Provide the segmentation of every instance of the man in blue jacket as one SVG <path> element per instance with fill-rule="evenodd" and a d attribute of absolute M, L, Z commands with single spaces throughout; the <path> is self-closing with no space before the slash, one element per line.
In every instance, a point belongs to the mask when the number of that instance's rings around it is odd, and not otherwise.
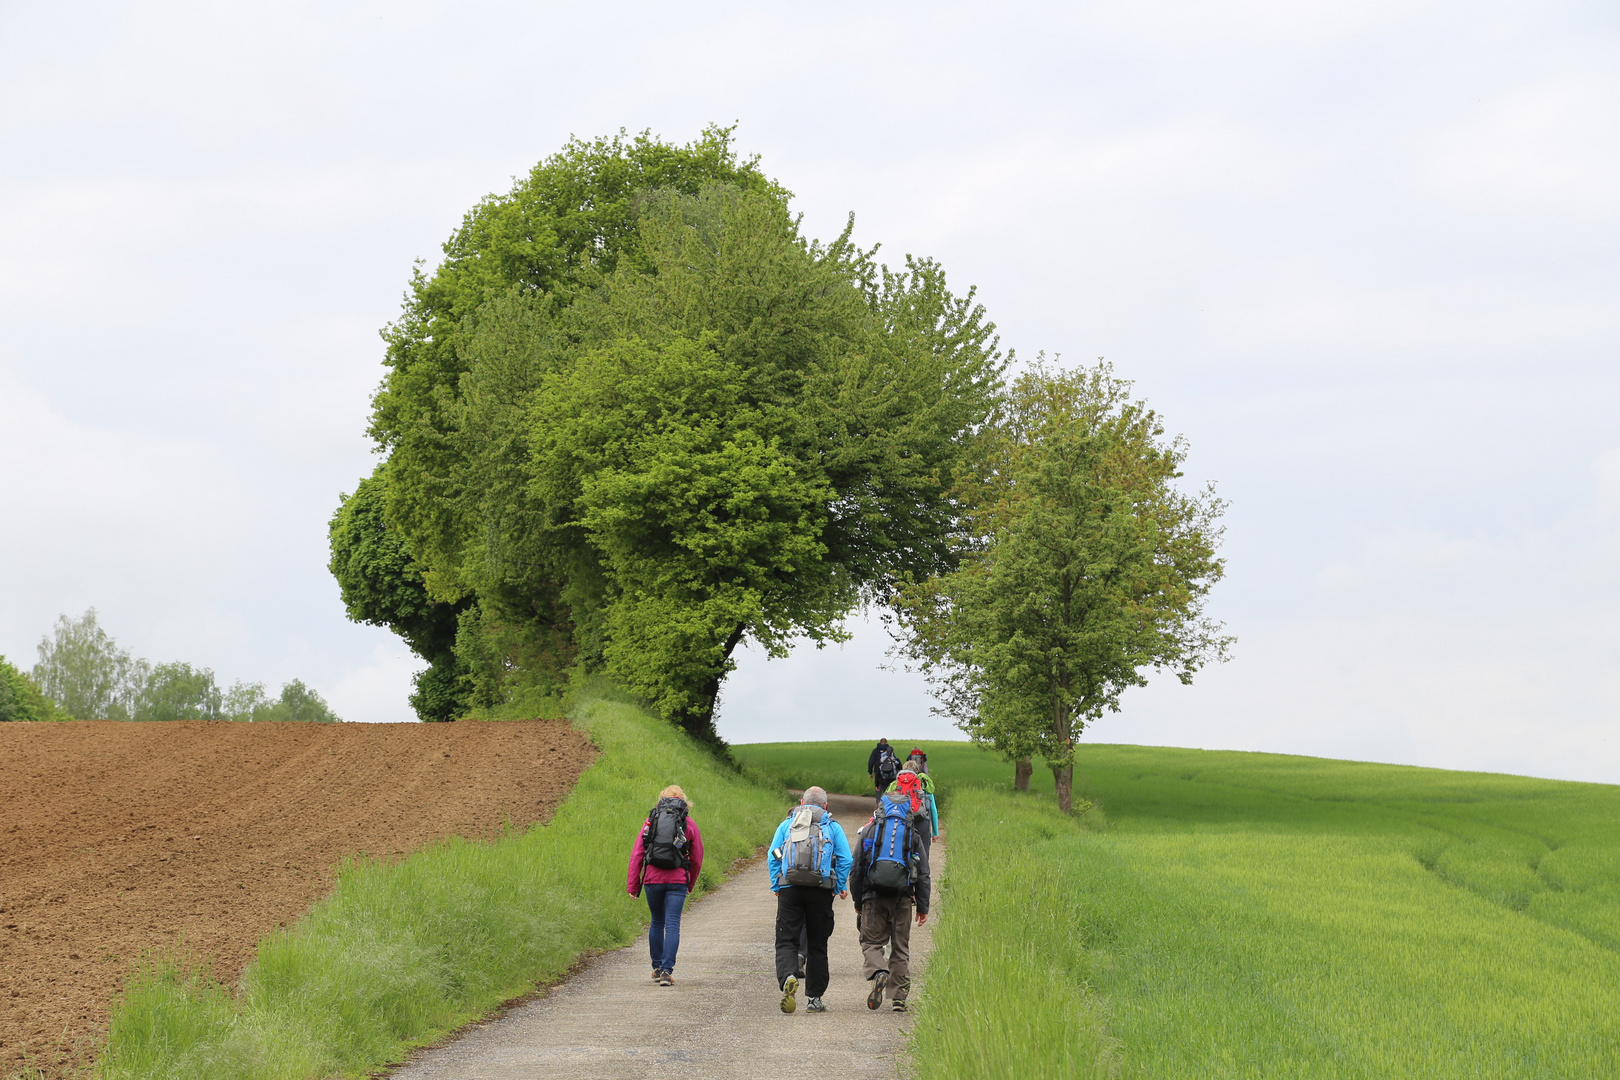
<path fill-rule="evenodd" d="M 776 973 L 782 993 L 781 1008 L 786 1014 L 795 1011 L 799 980 L 797 974 L 801 933 L 807 940 L 805 989 L 807 1011 L 825 1012 L 822 998 L 829 981 L 827 944 L 834 927 L 833 896 L 847 896 L 847 884 L 853 861 L 846 834 L 827 810 L 827 793 L 818 786 L 805 790 L 800 803 L 777 828 L 769 850 L 768 864 L 771 886 L 777 897 L 776 938 Z"/>

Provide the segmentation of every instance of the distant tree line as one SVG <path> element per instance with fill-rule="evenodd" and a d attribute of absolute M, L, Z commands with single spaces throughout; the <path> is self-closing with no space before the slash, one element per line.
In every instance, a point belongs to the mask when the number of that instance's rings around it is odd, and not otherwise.
<path fill-rule="evenodd" d="M 284 684 L 277 699 L 269 696 L 263 683 L 237 681 L 227 691 L 218 687 L 213 670 L 179 662 L 155 664 L 131 656 L 100 626 L 93 608 L 77 619 L 62 615 L 51 632 L 38 645 L 38 662 L 27 676 L 0 657 L 0 721 L 90 719 L 150 721 L 199 720 L 334 722 L 338 719 L 318 693 L 296 679 Z"/>

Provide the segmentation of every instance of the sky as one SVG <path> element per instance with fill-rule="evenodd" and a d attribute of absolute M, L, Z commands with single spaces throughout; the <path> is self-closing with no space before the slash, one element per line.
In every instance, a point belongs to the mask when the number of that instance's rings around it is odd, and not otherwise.
<path fill-rule="evenodd" d="M 810 235 L 832 236 L 853 211 L 859 240 L 940 259 L 958 288 L 976 287 L 1007 348 L 1085 363 L 1104 356 L 1190 445 L 1188 483 L 1214 481 L 1227 501 L 1226 576 L 1209 607 L 1237 638 L 1232 660 L 1185 685 L 1155 680 L 1085 732 L 1085 740 L 1284 752 L 1620 783 L 1620 8 L 1608 3 L 1349 2 L 881 4 L 24 3 L 0 0 L 0 652 L 25 668 L 56 617 L 96 607 L 103 626 L 137 656 L 211 666 L 222 682 L 306 680 L 347 720 L 405 720 L 414 659 L 387 630 L 348 623 L 326 566 L 326 520 L 376 460 L 363 428 L 382 369 L 378 330 L 396 315 L 414 259 L 433 264 L 463 212 L 575 136 L 646 130 L 682 142 L 718 121 L 788 189 Z M 956 737 L 915 673 L 886 669 L 888 638 L 870 615 L 853 619 L 849 644 L 772 661 L 746 650 L 723 691 L 719 726 L 729 740 Z"/>

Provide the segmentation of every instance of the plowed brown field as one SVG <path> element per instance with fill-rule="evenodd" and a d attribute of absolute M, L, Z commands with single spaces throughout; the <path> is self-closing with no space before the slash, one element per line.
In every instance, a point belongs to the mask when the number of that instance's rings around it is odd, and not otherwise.
<path fill-rule="evenodd" d="M 215 974 L 228 981 L 237 978 L 260 937 L 295 918 L 329 889 L 337 863 L 349 854 L 397 855 L 453 834 L 476 836 L 548 819 L 595 755 L 587 740 L 563 721 L 428 724 L 170 723 L 0 723 L 0 1077 L 27 1064 L 51 1070 L 88 1061 L 100 1042 L 120 979 L 144 951 L 179 946 L 213 959 Z"/>

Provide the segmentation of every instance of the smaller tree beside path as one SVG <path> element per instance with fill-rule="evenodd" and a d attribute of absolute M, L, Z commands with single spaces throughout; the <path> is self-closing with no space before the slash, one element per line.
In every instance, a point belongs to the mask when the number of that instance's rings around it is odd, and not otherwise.
<path fill-rule="evenodd" d="M 1225 660 L 1232 640 L 1204 612 L 1205 598 L 1225 568 L 1217 555 L 1224 504 L 1210 487 L 1189 495 L 1176 486 L 1187 451 L 1185 440 L 1165 437 L 1161 420 L 1106 363 L 1066 373 L 1041 360 L 1012 383 L 999 414 L 983 433 L 977 470 L 957 488 L 964 514 L 956 538 L 960 564 L 954 572 L 905 583 L 894 597 L 903 650 L 929 677 L 941 707 L 971 738 L 1016 761 L 1037 753 L 1053 770 L 1060 808 L 1070 811 L 1075 743 L 1087 723 L 1118 707 L 1123 690 L 1147 683 L 1147 669 L 1172 671 L 1185 684 L 1206 664 Z"/>

